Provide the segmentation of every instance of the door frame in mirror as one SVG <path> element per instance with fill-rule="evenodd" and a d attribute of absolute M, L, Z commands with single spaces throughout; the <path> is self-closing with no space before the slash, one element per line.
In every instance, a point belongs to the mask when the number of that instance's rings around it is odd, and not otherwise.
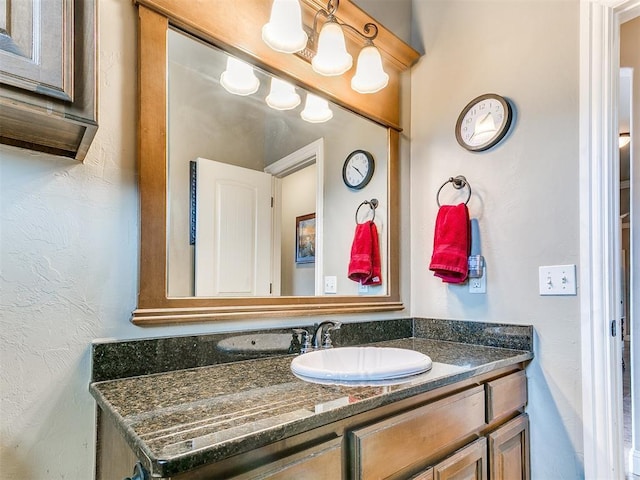
<path fill-rule="evenodd" d="M 269 16 L 270 0 L 244 0 L 222 8 L 215 2 L 192 3 L 169 0 L 136 0 L 139 16 L 138 41 L 138 152 L 141 228 L 138 308 L 133 312 L 132 322 L 138 325 L 155 325 L 210 321 L 224 319 L 357 313 L 402 310 L 404 306 L 400 298 L 399 245 L 399 120 L 400 74 L 418 60 L 419 54 L 382 26 L 376 42 L 390 78 L 388 87 L 376 94 L 364 95 L 352 92 L 348 77 L 318 77 L 301 58 L 271 51 L 261 40 L 260 27 Z M 170 27 L 178 28 L 209 43 L 220 46 L 270 72 L 275 73 L 346 108 L 362 115 L 386 127 L 388 134 L 388 217 L 388 233 L 389 257 L 387 295 L 375 296 L 208 298 L 176 298 L 167 296 L 167 161 L 167 32 Z M 339 19 L 353 25 L 361 25 L 374 20 L 349 1 L 342 0 Z M 314 0 L 301 0 L 306 25 L 321 5 Z M 362 47 L 356 36 L 347 35 L 348 48 L 355 50 Z"/>

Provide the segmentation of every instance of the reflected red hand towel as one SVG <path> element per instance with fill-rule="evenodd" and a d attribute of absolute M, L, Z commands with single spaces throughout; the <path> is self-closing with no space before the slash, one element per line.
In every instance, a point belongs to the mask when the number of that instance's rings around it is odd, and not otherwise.
<path fill-rule="evenodd" d="M 352 280 L 360 283 L 364 285 L 377 285 L 381 284 L 381 268 L 379 246 L 379 242 L 377 228 L 372 221 L 367 221 L 356 226 L 348 270 L 348 277 Z"/>
<path fill-rule="evenodd" d="M 352 243 L 350 260 L 348 270 L 348 277 L 352 280 L 361 283 L 367 279 L 371 275 L 372 269 L 372 239 L 370 222 L 356 224 L 354 238 Z"/>
<path fill-rule="evenodd" d="M 468 258 L 470 246 L 470 226 L 468 210 L 465 204 L 454 205 L 445 205 L 440 207 L 436 220 L 434 236 L 434 248 L 429 269 L 434 271 L 434 275 L 440 278 L 447 283 L 462 283 L 467 279 L 468 271 Z"/>
<path fill-rule="evenodd" d="M 378 232 L 375 223 L 369 221 L 372 241 L 371 255 L 372 261 L 372 268 L 370 276 L 365 279 L 362 283 L 364 285 L 379 285 L 382 283 L 381 274 L 381 263 Z"/>

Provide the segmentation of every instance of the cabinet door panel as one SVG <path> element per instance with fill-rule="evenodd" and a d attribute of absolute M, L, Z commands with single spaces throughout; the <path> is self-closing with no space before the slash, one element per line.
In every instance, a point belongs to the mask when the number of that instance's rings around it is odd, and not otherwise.
<path fill-rule="evenodd" d="M 489 462 L 490 478 L 493 480 L 528 480 L 530 477 L 528 415 L 522 414 L 504 425 L 489 435 Z"/>
<path fill-rule="evenodd" d="M 432 479 L 436 480 L 487 480 L 487 448 L 486 439 L 482 437 L 457 452 L 450 457 L 433 467 L 434 474 Z"/>
<path fill-rule="evenodd" d="M 385 478 L 413 465 L 427 464 L 446 453 L 446 449 L 478 429 L 484 426 L 485 407 L 484 400 L 484 386 L 478 386 L 408 412 L 351 432 L 353 443 L 353 477 L 362 479 L 377 478 Z"/>
<path fill-rule="evenodd" d="M 0 28 L 0 82 L 27 90 L 33 91 L 68 101 L 73 101 L 73 57 L 74 13 L 73 0 L 3 0 L 0 4 L 0 17 L 2 21 Z"/>

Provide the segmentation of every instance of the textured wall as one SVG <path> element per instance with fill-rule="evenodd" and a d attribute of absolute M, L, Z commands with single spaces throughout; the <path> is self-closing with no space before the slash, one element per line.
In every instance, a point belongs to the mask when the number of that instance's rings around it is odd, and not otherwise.
<path fill-rule="evenodd" d="M 99 0 L 99 129 L 84 164 L 0 145 L 0 479 L 5 480 L 89 479 L 93 477 L 95 404 L 88 391 L 90 364 L 89 352 L 92 339 L 107 337 L 125 339 L 308 324 L 318 320 L 311 317 L 262 320 L 178 327 L 138 328 L 128 321 L 136 304 L 139 218 L 138 213 L 136 161 L 136 9 L 129 0 Z M 408 256 L 403 256 L 403 298 L 408 299 Z M 370 314 L 363 316 L 346 316 L 345 321 L 388 318 L 395 315 Z M 393 7 L 395 12 L 405 11 L 405 26 L 410 14 L 409 3 L 403 0 L 404 8 Z M 404 142 L 403 165 L 408 166 L 407 146 Z M 403 195 L 403 203 L 408 205 L 408 195 Z M 408 236 L 403 240 L 408 249 Z M 408 94 L 403 101 L 407 106 Z"/>
<path fill-rule="evenodd" d="M 413 316 L 533 324 L 536 332 L 536 358 L 528 370 L 529 382 L 533 479 L 582 478 L 581 373 L 579 307 L 578 297 L 541 297 L 538 293 L 538 265 L 577 264 L 579 257 L 578 186 L 578 117 L 579 1 L 514 1 L 414 1 L 414 42 L 421 42 L 426 54 L 412 72 L 411 186 L 412 226 L 411 270 L 412 310 Z M 434 194 L 445 180 L 459 173 L 466 176 L 475 192 L 469 204 L 471 216 L 479 219 L 482 251 L 487 261 L 487 295 L 470 295 L 467 286 L 445 286 L 428 271 L 437 207 Z M 505 141 L 487 152 L 473 154 L 462 149 L 455 140 L 454 128 L 459 111 L 472 99 L 489 91 L 509 97 L 515 105 L 515 124 Z"/>

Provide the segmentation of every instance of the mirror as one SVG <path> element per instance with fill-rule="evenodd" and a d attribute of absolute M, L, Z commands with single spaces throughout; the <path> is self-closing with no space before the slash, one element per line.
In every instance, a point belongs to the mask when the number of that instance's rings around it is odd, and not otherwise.
<path fill-rule="evenodd" d="M 263 43 L 260 32 L 270 15 L 271 1 L 247 0 L 240 2 L 176 2 L 172 0 L 136 0 L 139 20 L 138 102 L 139 114 L 138 137 L 140 208 L 140 260 L 138 304 L 131 320 L 137 325 L 157 325 L 232 319 L 393 311 L 404 309 L 399 293 L 399 207 L 400 75 L 419 59 L 419 54 L 380 25 L 376 41 L 390 82 L 386 88 L 373 94 L 358 94 L 349 87 L 353 71 L 337 77 L 323 77 L 313 72 L 306 58 L 275 52 Z M 212 188 L 196 188 L 196 207 L 192 208 L 189 187 L 192 177 L 186 165 L 195 160 L 195 172 L 213 165 L 228 165 L 232 150 L 245 160 L 267 161 L 246 170 L 269 170 L 275 199 L 285 195 L 284 182 L 304 169 L 287 176 L 289 160 L 296 164 L 296 157 L 315 159 L 315 193 L 299 212 L 278 214 L 297 218 L 272 235 L 272 244 L 265 253 L 277 267 L 296 252 L 300 269 L 314 278 L 313 285 L 299 290 L 288 286 L 283 267 L 279 274 L 272 273 L 272 289 L 281 295 L 247 294 L 235 285 L 220 294 L 194 295 L 198 287 L 176 277 L 198 278 L 195 248 L 185 243 L 191 232 L 190 215 L 211 201 Z M 253 127 L 244 118 L 227 117 L 224 121 L 248 141 L 233 145 L 223 153 L 223 146 L 200 148 L 219 131 L 208 127 L 222 121 L 228 102 L 196 111 L 182 110 L 181 100 L 172 98 L 179 68 L 186 74 L 187 60 L 171 58 L 169 40 L 180 31 L 178 41 L 196 42 L 191 46 L 205 47 L 207 56 L 214 45 L 263 70 L 293 83 L 304 100 L 307 91 L 333 102 L 334 119 L 325 125 L 304 125 L 301 130 L 278 138 L 279 133 L 292 131 L 294 120 L 298 123 L 299 110 L 267 120 L 251 102 L 264 101 L 265 90 L 253 97 L 239 100 L 248 104 L 225 114 L 251 111 L 259 120 Z M 375 215 L 383 243 L 383 285 L 364 294 L 357 291 L 357 284 L 343 278 L 355 228 L 355 214 L 359 203 L 375 196 L 381 201 Z M 369 149 L 377 162 L 373 180 L 362 191 L 352 192 L 342 182 L 342 166 L 348 154 L 356 149 Z M 340 21 L 361 26 L 375 20 L 347 0 L 340 5 Z M 213 86 L 219 74 L 207 71 L 209 60 L 201 60 L 193 67 L 194 83 L 208 81 Z M 304 23 L 309 26 L 318 7 L 314 0 L 300 0 Z M 237 232 L 225 241 L 244 245 L 249 235 L 234 222 L 221 223 Z M 315 250 L 312 257 L 306 241 L 314 212 L 317 220 Z M 190 101 L 209 105 L 201 95 L 212 95 L 211 91 L 189 87 Z M 355 56 L 363 46 L 361 39 L 346 35 L 347 49 Z M 336 276 L 337 294 L 324 294 L 323 278 Z M 223 256 L 230 268 L 252 256 Z M 297 223 L 301 241 L 297 250 L 289 230 Z M 270 147 L 259 154 L 247 153 L 250 146 L 269 143 Z M 239 193 L 228 205 L 241 204 L 246 199 Z M 329 258 L 338 251 L 340 255 L 334 268 Z M 216 242 L 218 250 L 225 253 L 228 247 Z M 354 118 L 357 126 L 351 126 L 347 117 Z M 231 197 L 215 193 L 213 199 Z M 299 205 L 282 199 L 282 205 Z M 342 291 L 342 282 L 351 289 Z"/>
<path fill-rule="evenodd" d="M 253 68 L 260 87 L 255 93 L 244 95 L 230 94 L 219 82 L 231 55 L 174 29 L 168 31 L 168 198 L 168 266 L 167 291 L 169 297 L 363 295 L 385 295 L 387 291 L 387 242 L 386 213 L 388 205 L 387 128 L 330 102 L 331 119 L 320 123 L 311 123 L 300 118 L 308 92 L 299 87 L 295 89 L 301 104 L 288 110 L 272 109 L 266 102 L 274 76 Z M 346 276 L 355 226 L 355 214 L 362 201 L 376 198 L 375 222 L 380 238 L 382 285 L 364 288 Z M 357 190 L 346 188 L 342 178 L 342 168 L 346 158 L 355 150 L 365 150 L 374 157 L 374 175 L 364 188 Z M 373 210 L 367 204 L 357 212 L 359 222 L 373 219 Z M 325 293 L 325 277 L 335 277 L 335 292 Z M 243 192 L 259 192 L 266 197 L 245 199 Z M 298 235 L 311 252 L 301 256 Z M 313 234 L 305 236 L 301 226 L 313 227 Z M 242 186 L 243 190 L 231 189 L 230 181 Z"/>

